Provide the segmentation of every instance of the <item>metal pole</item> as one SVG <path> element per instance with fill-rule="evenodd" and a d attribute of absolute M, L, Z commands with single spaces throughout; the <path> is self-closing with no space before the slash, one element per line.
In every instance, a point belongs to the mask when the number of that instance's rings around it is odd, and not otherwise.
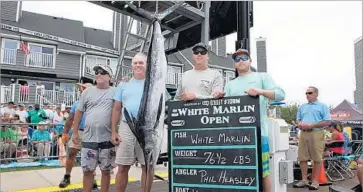
<path fill-rule="evenodd" d="M 204 18 L 202 22 L 201 42 L 208 46 L 209 42 L 209 24 L 209 11 L 211 3 L 210 1 L 205 1 L 204 8 L 204 14 L 205 14 Z"/>
<path fill-rule="evenodd" d="M 238 1 L 236 2 L 237 6 L 237 41 L 235 42 L 235 46 L 236 50 L 240 48 L 247 49 L 250 53 L 250 45 L 249 41 L 250 37 L 250 15 L 249 2 L 247 1 Z M 236 69 L 235 72 L 235 76 L 238 77 L 238 73 Z"/>

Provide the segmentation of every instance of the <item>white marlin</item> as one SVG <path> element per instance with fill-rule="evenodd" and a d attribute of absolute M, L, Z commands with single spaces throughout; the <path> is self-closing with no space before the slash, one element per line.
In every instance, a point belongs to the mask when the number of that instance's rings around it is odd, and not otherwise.
<path fill-rule="evenodd" d="M 153 173 L 160 153 L 163 136 L 165 112 L 165 97 L 167 69 L 167 61 L 165 53 L 164 42 L 165 40 L 162 34 L 160 20 L 177 8 L 181 4 L 179 3 L 166 10 L 162 13 L 155 15 L 151 15 L 144 10 L 137 8 L 132 4 L 128 3 L 130 7 L 152 21 L 152 35 L 148 52 L 144 89 L 144 90 L 137 118 L 131 117 L 129 112 L 125 109 L 124 111 L 126 120 L 131 130 L 135 136 L 143 151 L 145 160 L 145 165 L 147 173 L 147 177 L 150 175 L 150 170 Z M 150 179 L 146 177 L 145 181 Z"/>

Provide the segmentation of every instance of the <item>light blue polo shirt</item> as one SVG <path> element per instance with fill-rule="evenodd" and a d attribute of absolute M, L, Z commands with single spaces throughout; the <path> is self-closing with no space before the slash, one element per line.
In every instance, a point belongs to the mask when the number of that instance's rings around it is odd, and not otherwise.
<path fill-rule="evenodd" d="M 297 121 L 301 121 L 303 123 L 316 123 L 324 121 L 330 121 L 331 119 L 329 107 L 325 104 L 324 104 L 319 101 L 314 101 L 316 102 L 302 104 L 299 108 L 297 112 Z"/>
<path fill-rule="evenodd" d="M 242 96 L 247 95 L 245 92 L 246 90 L 254 88 L 257 89 L 270 90 L 274 91 L 275 95 L 275 101 L 280 101 L 284 100 L 285 96 L 285 92 L 279 87 L 278 87 L 269 74 L 265 73 L 250 72 L 250 73 L 244 76 L 240 76 L 233 80 L 228 82 L 225 87 L 226 97 L 231 96 Z M 261 130 L 261 135 L 267 137 L 268 137 L 268 127 L 267 114 L 267 110 L 269 99 L 261 95 L 260 104 L 260 108 Z"/>
<path fill-rule="evenodd" d="M 118 86 L 116 90 L 116 92 L 114 96 L 114 100 L 117 101 L 121 102 L 124 108 L 125 111 L 126 108 L 130 115 L 136 118 L 138 114 L 142 98 L 144 91 L 144 87 L 145 79 L 140 80 L 132 78 L 127 82 L 121 82 Z M 165 101 L 169 100 L 171 97 L 169 93 L 165 89 Z M 127 121 L 126 120 L 124 116 L 124 111 L 122 112 L 122 117 L 121 117 L 123 121 Z"/>
<path fill-rule="evenodd" d="M 145 79 L 140 80 L 132 78 L 127 82 L 121 82 L 118 86 L 116 90 L 116 92 L 114 96 L 114 100 L 117 101 L 121 102 L 125 110 L 126 108 L 128 112 L 131 116 L 137 118 L 141 101 L 143 95 Z M 125 121 L 124 112 L 122 112 L 122 120 Z"/>

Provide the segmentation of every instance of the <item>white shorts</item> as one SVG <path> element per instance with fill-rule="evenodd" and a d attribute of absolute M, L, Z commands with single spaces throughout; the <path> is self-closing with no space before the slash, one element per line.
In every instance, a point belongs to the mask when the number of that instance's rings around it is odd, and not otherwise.
<path fill-rule="evenodd" d="M 136 160 L 142 165 L 144 165 L 145 164 L 143 152 L 136 138 L 132 132 L 126 122 L 121 121 L 119 129 L 119 135 L 121 139 L 120 145 L 116 146 L 117 150 L 116 151 L 116 159 L 115 163 L 118 165 L 132 165 L 134 164 Z"/>

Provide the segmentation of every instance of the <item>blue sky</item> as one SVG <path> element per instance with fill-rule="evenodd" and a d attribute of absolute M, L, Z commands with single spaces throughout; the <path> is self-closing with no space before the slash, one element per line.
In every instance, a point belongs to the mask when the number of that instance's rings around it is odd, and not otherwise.
<path fill-rule="evenodd" d="M 251 52 L 253 60 L 256 61 L 255 50 L 255 39 L 261 36 L 267 39 L 267 59 L 268 71 L 279 85 L 285 90 L 287 96 L 286 100 L 293 101 L 305 102 L 305 89 L 312 84 L 320 89 L 320 100 L 330 105 L 336 105 L 346 98 L 353 103 L 353 93 L 355 89 L 354 66 L 354 41 L 362 35 L 362 1 L 354 1 L 285 1 L 254 1 L 254 26 L 251 30 Z M 98 6 L 88 2 L 76 1 L 23 1 L 23 10 L 83 21 L 85 26 L 108 30 L 112 30 L 112 11 Z M 227 53 L 234 50 L 235 33 L 227 36 Z"/>

